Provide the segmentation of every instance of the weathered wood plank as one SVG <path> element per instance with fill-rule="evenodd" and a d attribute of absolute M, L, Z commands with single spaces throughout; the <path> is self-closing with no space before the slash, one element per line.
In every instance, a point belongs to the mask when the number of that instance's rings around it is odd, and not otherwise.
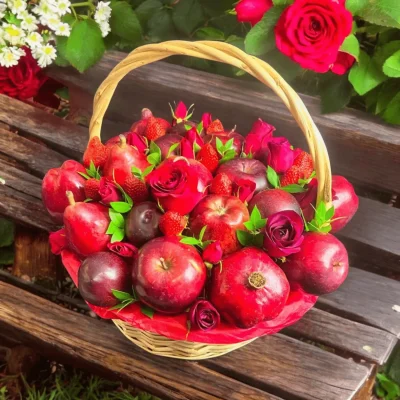
<path fill-rule="evenodd" d="M 298 322 L 290 327 L 286 328 L 283 333 L 296 337 L 302 337 L 340 350 L 350 355 L 355 355 L 360 358 L 369 361 L 382 365 L 386 362 L 398 339 L 392 334 L 382 330 L 334 315 L 318 309 L 313 308 Z"/>
<path fill-rule="evenodd" d="M 393 305 L 400 305 L 400 282 L 396 280 L 387 278 L 373 273 L 354 268 L 350 268 L 349 276 L 341 287 L 335 292 L 325 296 L 321 296 L 317 302 L 317 306 L 329 311 L 384 330 L 390 332 L 400 338 L 400 314 L 392 309 Z"/>
<path fill-rule="evenodd" d="M 369 375 L 369 368 L 320 349 L 311 345 L 278 334 L 273 336 L 266 336 L 255 341 L 242 350 L 235 351 L 219 358 L 207 360 L 201 363 L 207 366 L 236 379 L 248 382 L 263 390 L 268 390 L 286 399 L 305 399 L 338 400 L 351 399 L 366 381 Z"/>
<path fill-rule="evenodd" d="M 0 95 L 0 121 L 4 122 L 18 129 L 26 132 L 44 141 L 67 156 L 78 159 L 81 157 L 87 144 L 88 136 L 87 129 L 48 113 L 40 109 L 4 95 Z"/>
<path fill-rule="evenodd" d="M 228 128 L 237 125 L 239 132 L 246 133 L 254 121 L 260 117 L 277 126 L 279 134 L 286 136 L 295 144 L 303 144 L 299 129 L 283 104 L 273 93 L 258 83 L 237 80 L 162 62 L 137 69 L 127 77 L 114 94 L 107 117 L 112 120 L 130 123 L 139 116 L 141 107 L 149 107 L 161 117 L 170 117 L 167 103 L 176 100 L 182 100 L 190 104 L 195 103 L 197 110 L 195 117 L 199 118 L 201 112 L 208 111 L 218 116 Z M 400 173 L 400 141 L 399 128 L 385 125 L 362 112 L 348 109 L 340 113 L 321 115 L 318 100 L 308 96 L 302 96 L 317 125 L 323 134 L 330 154 L 334 173 L 346 176 L 356 182 L 391 191 L 398 192 L 398 177 Z M 52 69 L 51 74 L 58 79 L 93 93 L 115 65 L 125 57 L 125 53 L 115 52 L 108 52 L 106 56 L 83 76 L 69 69 Z"/>
<path fill-rule="evenodd" d="M 152 356 L 136 347 L 120 334 L 115 326 L 73 312 L 9 285 L 0 282 L 0 330 L 12 330 L 14 337 L 23 339 L 28 344 L 36 344 L 41 351 L 61 354 L 80 366 L 84 365 L 99 371 L 111 373 L 165 399 L 182 400 L 213 400 L 217 399 L 236 400 L 272 400 L 277 398 L 262 390 L 257 389 L 213 371 L 197 363 Z M 18 304 L 18 314 L 15 308 Z"/>
<path fill-rule="evenodd" d="M 15 133 L 0 128 L 0 153 L 4 154 L 13 158 L 31 170 L 35 175 L 44 176 L 47 171 L 52 168 L 59 167 L 67 158 L 67 157 L 41 144 L 34 142 Z"/>

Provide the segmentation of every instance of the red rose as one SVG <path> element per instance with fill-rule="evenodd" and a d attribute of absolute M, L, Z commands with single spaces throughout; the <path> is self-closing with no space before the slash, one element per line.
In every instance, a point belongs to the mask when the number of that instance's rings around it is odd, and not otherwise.
<path fill-rule="evenodd" d="M 258 23 L 262 18 L 265 13 L 273 6 L 272 0 L 242 0 L 236 5 L 235 9 L 237 14 L 237 18 L 239 22 L 248 22 L 254 25 Z"/>
<path fill-rule="evenodd" d="M 243 150 L 245 154 L 251 154 L 253 158 L 258 159 L 263 158 L 267 155 L 268 151 L 268 143 L 271 139 L 275 130 L 275 127 L 265 122 L 261 119 L 258 119 L 253 125 L 250 133 L 246 136 L 244 144 Z"/>
<path fill-rule="evenodd" d="M 111 202 L 116 202 L 120 201 L 122 196 L 117 187 L 113 182 L 104 177 L 103 176 L 100 180 L 99 190 L 99 194 L 101 198 L 101 201 L 103 204 L 108 206 Z"/>
<path fill-rule="evenodd" d="M 182 157 L 194 159 L 195 157 L 193 144 L 186 138 L 182 138 L 180 144 L 180 152 Z"/>
<path fill-rule="evenodd" d="M 131 258 L 137 255 L 138 249 L 133 245 L 129 243 L 119 242 L 114 242 L 112 243 L 108 243 L 107 246 L 109 250 L 117 254 L 122 257 L 129 258 Z"/>
<path fill-rule="evenodd" d="M 199 300 L 194 304 L 193 304 L 189 311 L 189 317 L 190 325 L 192 329 L 197 330 L 208 331 L 216 327 L 220 322 L 220 316 L 218 312 L 215 308 L 209 301 L 203 300 Z"/>
<path fill-rule="evenodd" d="M 164 210 L 176 211 L 182 215 L 190 213 L 197 204 L 207 193 L 207 187 L 211 184 L 212 177 L 211 173 L 200 163 L 194 160 L 189 160 L 182 157 L 174 157 L 166 160 L 156 169 L 149 174 L 146 178 L 155 199 L 159 201 Z"/>
<path fill-rule="evenodd" d="M 143 136 L 135 132 L 130 132 L 126 134 L 125 133 L 127 143 L 132 146 L 136 147 L 139 152 L 144 153 L 148 148 L 148 143 L 146 137 Z M 120 143 L 120 138 L 118 135 L 116 143 Z"/>
<path fill-rule="evenodd" d="M 38 65 L 36 61 L 32 56 L 30 49 L 24 46 L 23 50 L 25 51 L 26 55 L 20 58 L 18 65 L 8 68 L 4 67 L 0 67 L 0 93 L 23 100 L 31 98 L 37 95 L 40 88 L 47 79 L 44 75 L 41 68 Z"/>
<path fill-rule="evenodd" d="M 220 262 L 222 258 L 223 254 L 223 251 L 220 243 L 217 239 L 217 241 L 210 243 L 204 250 L 202 254 L 202 257 L 204 261 L 212 264 L 216 264 Z"/>
<path fill-rule="evenodd" d="M 233 193 L 243 202 L 249 202 L 252 198 L 256 189 L 256 183 L 253 181 L 246 179 L 238 179 L 233 182 Z"/>
<path fill-rule="evenodd" d="M 276 137 L 271 139 L 268 143 L 268 147 L 269 151 L 267 158 L 267 164 L 273 168 L 278 174 L 282 174 L 286 172 L 293 164 L 294 158 L 294 152 L 291 148 L 289 141 L 284 137 Z"/>
<path fill-rule="evenodd" d="M 335 0 L 296 0 L 293 5 L 287 7 L 281 16 L 275 28 L 276 44 L 280 51 L 305 68 L 313 70 L 317 72 L 324 73 L 331 69 L 337 58 L 339 49 L 346 37 L 351 33 L 353 20 L 350 12 L 345 9 L 344 5 Z"/>
<path fill-rule="evenodd" d="M 201 147 L 204 145 L 204 142 L 200 135 L 198 133 L 196 128 L 194 127 L 187 131 L 185 136 L 188 141 L 193 145 L 195 143 Z"/>
<path fill-rule="evenodd" d="M 340 75 L 344 74 L 351 68 L 355 61 L 355 57 L 347 53 L 343 52 L 339 52 L 336 60 L 331 69 L 333 73 Z"/>
<path fill-rule="evenodd" d="M 202 121 L 204 130 L 207 130 L 212 121 L 212 117 L 211 113 L 204 113 L 202 116 Z"/>

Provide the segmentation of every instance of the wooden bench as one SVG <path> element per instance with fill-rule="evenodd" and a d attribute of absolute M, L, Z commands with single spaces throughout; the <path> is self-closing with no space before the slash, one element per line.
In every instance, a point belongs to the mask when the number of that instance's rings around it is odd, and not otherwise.
<path fill-rule="evenodd" d="M 71 299 L 56 285 L 50 289 L 21 277 L 40 275 L 57 282 L 62 270 L 48 250 L 46 233 L 56 228 L 43 208 L 40 197 L 41 178 L 49 168 L 56 167 L 68 158 L 80 159 L 87 143 L 87 128 L 49 114 L 44 111 L 0 95 L 0 175 L 7 182 L 0 186 L 0 214 L 13 219 L 23 228 L 17 229 L 17 257 L 12 274 L 0 269 L 0 338 L 8 335 L 37 347 L 46 355 L 128 381 L 164 399 L 255 399 L 320 399 L 329 400 L 368 399 L 373 384 L 377 366 L 386 362 L 400 335 L 400 314 L 391 307 L 400 304 L 400 282 L 392 277 L 400 276 L 400 209 L 388 203 L 396 201 L 392 194 L 398 191 L 400 171 L 400 133 L 398 129 L 380 125 L 359 112 L 347 110 L 340 114 L 325 116 L 319 114 L 317 100 L 308 97 L 304 99 L 327 142 L 334 173 L 344 174 L 356 185 L 360 195 L 360 209 L 354 220 L 340 235 L 350 253 L 352 266 L 348 279 L 337 292 L 320 298 L 316 306 L 300 322 L 276 335 L 263 337 L 243 348 L 222 357 L 199 362 L 188 362 L 151 356 L 130 343 L 110 324 L 67 309 L 85 310 L 85 304 L 80 299 Z M 228 126 L 238 124 L 238 131 L 247 132 L 254 119 L 260 117 L 276 125 L 278 131 L 297 144 L 302 144 L 300 133 L 286 110 L 272 94 L 256 83 L 240 81 L 186 69 L 169 63 L 158 63 L 141 69 L 129 75 L 116 93 L 106 116 L 104 130 L 106 139 L 127 129 L 143 107 L 149 107 L 159 116 L 168 117 L 168 102 L 182 100 L 195 103 L 198 112 L 211 111 Z M 111 52 L 95 67 L 82 76 L 69 70 L 51 70 L 52 75 L 70 87 L 71 102 L 89 114 L 93 93 L 112 67 L 123 57 L 123 53 Z"/>

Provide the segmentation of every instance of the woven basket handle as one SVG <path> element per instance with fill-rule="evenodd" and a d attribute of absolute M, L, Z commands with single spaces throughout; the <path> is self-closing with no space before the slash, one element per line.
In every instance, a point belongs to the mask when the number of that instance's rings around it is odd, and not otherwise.
<path fill-rule="evenodd" d="M 331 205 L 331 189 L 332 181 L 330 164 L 327 150 L 321 135 L 303 102 L 297 94 L 268 63 L 249 55 L 237 48 L 227 43 L 212 41 L 189 42 L 185 41 L 168 41 L 163 43 L 147 45 L 137 48 L 133 51 L 111 71 L 98 89 L 95 95 L 93 109 L 93 115 L 90 122 L 90 138 L 97 136 L 100 138 L 101 127 L 103 118 L 116 88 L 121 79 L 131 71 L 137 68 L 173 55 L 185 55 L 229 64 L 243 70 L 256 78 L 274 91 L 281 99 L 291 113 L 304 134 L 307 141 L 310 153 L 314 161 L 318 183 L 317 205 L 321 200 Z"/>

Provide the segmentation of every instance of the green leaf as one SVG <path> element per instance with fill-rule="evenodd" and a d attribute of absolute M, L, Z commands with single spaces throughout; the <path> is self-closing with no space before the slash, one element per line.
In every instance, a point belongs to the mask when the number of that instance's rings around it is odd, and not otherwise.
<path fill-rule="evenodd" d="M 275 6 L 265 13 L 261 21 L 254 26 L 249 32 L 246 36 L 245 41 L 245 48 L 246 52 L 253 55 L 258 56 L 265 54 L 271 50 L 275 47 L 275 41 L 274 28 L 278 20 L 284 9 L 284 6 Z"/>
<path fill-rule="evenodd" d="M 159 154 L 155 153 L 152 153 L 147 156 L 147 161 L 151 164 L 155 166 L 159 164 L 161 161 L 161 156 Z"/>
<path fill-rule="evenodd" d="M 65 57 L 78 71 L 83 72 L 98 62 L 104 54 L 105 48 L 104 43 L 99 26 L 96 22 L 90 19 L 77 22 L 73 27 L 66 46 Z"/>
<path fill-rule="evenodd" d="M 360 45 L 358 40 L 354 34 L 350 34 L 344 41 L 341 47 L 340 46 L 340 51 L 347 53 L 353 56 L 358 60 L 360 52 Z"/>
<path fill-rule="evenodd" d="M 248 246 L 252 244 L 253 239 L 253 235 L 249 232 L 241 230 L 237 230 L 236 232 L 237 238 L 241 245 L 244 246 Z"/>
<path fill-rule="evenodd" d="M 110 205 L 112 208 L 114 210 L 119 213 L 126 213 L 130 211 L 132 207 L 132 206 L 125 202 L 111 202 Z"/>
<path fill-rule="evenodd" d="M 135 12 L 137 17 L 142 25 L 142 26 L 146 26 L 147 22 L 156 11 L 162 9 L 163 5 L 160 0 L 146 0 L 135 9 Z"/>
<path fill-rule="evenodd" d="M 211 40 L 224 41 L 225 37 L 224 32 L 216 28 L 210 27 L 204 27 L 197 30 L 196 29 L 195 36 L 196 38 L 202 40 Z"/>
<path fill-rule="evenodd" d="M 258 221 L 262 219 L 261 214 L 257 206 L 258 205 L 255 205 L 252 211 L 250 216 L 250 220 L 255 224 Z"/>
<path fill-rule="evenodd" d="M 400 91 L 400 81 L 389 80 L 379 87 L 379 92 L 374 96 L 376 97 L 375 110 L 374 109 L 375 114 L 380 114 L 386 110 L 389 104 L 393 99 Z"/>
<path fill-rule="evenodd" d="M 159 146 L 153 141 L 151 141 L 150 144 L 149 148 L 150 152 L 151 153 L 158 154 L 160 157 L 161 159 L 161 150 Z"/>
<path fill-rule="evenodd" d="M 191 245 L 199 245 L 201 243 L 197 238 L 189 237 L 183 237 L 180 241 L 181 243 Z"/>
<path fill-rule="evenodd" d="M 335 211 L 333 206 L 331 207 L 326 211 L 325 215 L 325 219 L 328 220 L 332 219 L 334 215 L 334 211 Z"/>
<path fill-rule="evenodd" d="M 285 6 L 293 4 L 294 0 L 272 0 L 274 6 Z"/>
<path fill-rule="evenodd" d="M 63 67 L 69 66 L 70 64 L 66 57 L 66 51 L 68 39 L 68 37 L 62 36 L 57 36 L 56 39 L 57 56 L 55 62 L 56 65 Z"/>
<path fill-rule="evenodd" d="M 131 6 L 127 2 L 123 1 L 119 1 L 113 2 L 111 4 L 112 11 L 110 21 L 110 25 L 112 33 L 132 43 L 136 43 L 140 41 L 142 37 L 142 29 L 138 18 Z"/>
<path fill-rule="evenodd" d="M 221 15 L 222 14 L 226 11 L 232 8 L 232 0 L 200 0 L 200 3 L 208 14 L 213 17 L 216 17 Z"/>
<path fill-rule="evenodd" d="M 154 165 L 151 165 L 145 169 L 142 174 L 142 176 L 143 178 L 150 174 L 153 170 L 154 169 Z"/>
<path fill-rule="evenodd" d="M 302 71 L 301 66 L 293 61 L 288 57 L 282 53 L 278 49 L 274 49 L 268 53 L 266 57 L 267 62 L 275 69 L 276 69 L 283 78 L 288 82 L 292 81 L 294 79 L 299 76 Z"/>
<path fill-rule="evenodd" d="M 218 153 L 222 154 L 224 149 L 224 146 L 220 138 L 216 137 L 216 146 Z"/>
<path fill-rule="evenodd" d="M 106 232 L 106 234 L 111 234 L 111 235 L 118 229 L 120 229 L 111 221 Z"/>
<path fill-rule="evenodd" d="M 125 234 L 124 229 L 118 228 L 113 234 L 111 238 L 111 243 L 118 242 L 122 241 L 124 238 Z"/>
<path fill-rule="evenodd" d="M 63 87 L 58 89 L 57 89 L 55 93 L 58 96 L 62 99 L 67 100 L 69 100 L 69 89 L 67 87 Z"/>
<path fill-rule="evenodd" d="M 392 124 L 400 124 L 400 115 L 399 111 L 400 107 L 400 92 L 396 94 L 396 95 L 389 103 L 387 106 L 386 110 L 383 112 L 382 116 L 385 121 Z"/>
<path fill-rule="evenodd" d="M 395 78 L 399 78 L 400 76 L 400 50 L 399 50 L 386 60 L 383 66 L 383 71 L 387 76 Z"/>
<path fill-rule="evenodd" d="M 250 220 L 243 223 L 243 224 L 246 228 L 246 229 L 250 231 L 254 231 L 256 229 L 254 223 Z"/>
<path fill-rule="evenodd" d="M 205 232 L 207 228 L 207 225 L 206 225 L 204 226 L 203 226 L 199 234 L 199 241 L 203 241 L 203 239 Z"/>
<path fill-rule="evenodd" d="M 143 175 L 142 171 L 138 168 L 136 166 L 132 166 L 131 169 L 132 174 L 136 177 L 141 179 Z"/>
<path fill-rule="evenodd" d="M 111 289 L 111 291 L 114 297 L 119 300 L 122 301 L 129 300 L 133 298 L 132 294 L 125 292 L 113 289 Z"/>
<path fill-rule="evenodd" d="M 15 228 L 15 224 L 11 221 L 7 219 L 1 218 L 0 219 L 0 247 L 5 247 L 9 246 L 14 242 Z"/>
<path fill-rule="evenodd" d="M 180 147 L 180 142 L 176 143 L 173 143 L 175 144 L 171 145 L 168 151 L 166 159 L 167 158 L 168 158 L 174 150 L 176 150 L 179 145 Z"/>
<path fill-rule="evenodd" d="M 369 0 L 346 0 L 345 6 L 353 15 L 357 15 L 357 13 L 367 5 L 368 1 Z"/>
<path fill-rule="evenodd" d="M 0 255 L 0 265 L 12 265 L 14 261 L 14 250 L 13 246 L 9 246 L 11 247 L 5 247 L 1 248 Z"/>
<path fill-rule="evenodd" d="M 155 13 L 149 20 L 147 24 L 148 28 L 147 36 L 151 42 L 157 42 L 174 39 L 177 35 L 172 19 L 170 10 L 163 8 Z"/>
<path fill-rule="evenodd" d="M 267 178 L 269 182 L 274 188 L 278 188 L 280 186 L 279 177 L 275 170 L 272 167 L 268 166 L 267 169 Z"/>
<path fill-rule="evenodd" d="M 234 138 L 232 138 L 228 140 L 225 144 L 223 148 L 224 148 L 224 151 L 227 151 L 233 148 Z"/>
<path fill-rule="evenodd" d="M 400 49 L 400 40 L 394 40 L 379 46 L 378 46 L 373 57 L 374 62 L 379 66 L 377 67 L 383 68 L 383 66 L 387 59 Z"/>
<path fill-rule="evenodd" d="M 227 151 L 226 152 L 221 160 L 219 160 L 219 163 L 222 164 L 235 158 L 236 154 L 235 150 L 233 149 Z"/>
<path fill-rule="evenodd" d="M 143 303 L 140 307 L 140 311 L 145 315 L 151 319 L 153 319 L 153 318 L 155 311 L 151 308 L 148 306 L 144 304 Z"/>
<path fill-rule="evenodd" d="M 348 79 L 348 74 L 343 74 L 345 75 L 331 77 L 330 79 L 325 79 L 320 85 L 321 107 L 321 112 L 324 114 L 338 111 L 342 109 L 349 104 L 352 94 L 353 89 L 351 84 Z"/>
<path fill-rule="evenodd" d="M 364 95 L 374 88 L 387 79 L 387 78 L 380 70 L 373 60 L 369 56 L 369 55 L 361 50 L 359 58 L 359 63 L 353 66 L 351 70 L 349 75 L 349 79 L 357 93 L 360 95 Z"/>
<path fill-rule="evenodd" d="M 377 6 L 387 15 L 394 19 L 397 23 L 400 23 L 400 2 L 397 0 L 380 0 L 376 2 Z"/>
<path fill-rule="evenodd" d="M 267 220 L 266 218 L 263 218 L 259 219 L 259 220 L 255 222 L 255 229 L 258 230 L 263 229 L 266 225 Z"/>
<path fill-rule="evenodd" d="M 356 14 L 364 19 L 364 20 L 377 25 L 391 27 L 400 28 L 400 24 L 394 17 L 391 13 L 389 15 L 385 10 L 384 12 L 385 4 L 382 8 L 382 4 L 386 1 L 384 0 L 367 0 L 367 4 L 361 9 Z M 398 0 L 394 0 L 395 3 Z M 390 0 L 388 1 L 394 1 Z"/>
<path fill-rule="evenodd" d="M 230 44 L 244 51 L 245 51 L 245 47 L 244 38 L 234 35 L 230 35 L 226 40 L 225 42 Z"/>
<path fill-rule="evenodd" d="M 125 223 L 124 218 L 121 214 L 117 212 L 112 209 L 109 209 L 109 215 L 112 222 L 119 228 L 124 228 Z"/>
<path fill-rule="evenodd" d="M 301 193 L 306 192 L 306 190 L 303 186 L 296 184 L 291 184 L 280 188 L 283 190 L 289 193 Z"/>
<path fill-rule="evenodd" d="M 204 13 L 202 8 L 198 0 L 184 0 L 186 1 L 181 1 L 176 4 L 173 9 L 172 16 L 173 21 L 177 30 L 187 35 L 190 35 L 205 19 Z"/>

